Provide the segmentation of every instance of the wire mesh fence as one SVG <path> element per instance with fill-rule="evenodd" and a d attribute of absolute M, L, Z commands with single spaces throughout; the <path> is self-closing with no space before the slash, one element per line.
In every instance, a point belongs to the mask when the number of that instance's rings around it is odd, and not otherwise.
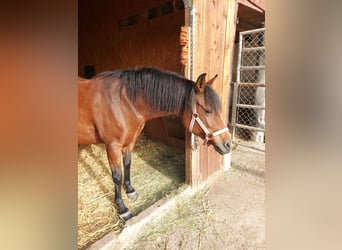
<path fill-rule="evenodd" d="M 233 94 L 232 115 L 231 124 L 233 128 L 233 142 L 246 145 L 247 146 L 251 144 L 247 142 L 257 142 L 264 150 L 265 136 L 265 28 L 241 32 L 240 33 L 239 48 L 237 66 L 237 78 L 234 84 Z"/>

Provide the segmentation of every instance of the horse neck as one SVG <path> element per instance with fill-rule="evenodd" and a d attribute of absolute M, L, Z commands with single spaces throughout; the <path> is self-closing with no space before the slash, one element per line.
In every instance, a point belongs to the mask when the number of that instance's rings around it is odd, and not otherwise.
<path fill-rule="evenodd" d="M 139 110 L 139 113 L 143 116 L 146 121 L 154 119 L 168 116 L 172 115 L 181 116 L 181 114 L 177 112 L 171 112 L 161 111 L 151 107 L 147 108 L 146 107 L 142 110 Z"/>
<path fill-rule="evenodd" d="M 158 118 L 169 116 L 171 115 L 182 116 L 182 112 L 175 111 L 173 112 L 161 111 L 151 106 L 146 104 L 143 100 L 139 99 L 134 106 L 141 116 L 143 116 L 146 121 Z"/>
<path fill-rule="evenodd" d="M 143 90 L 141 95 L 134 102 L 133 100 L 135 109 L 146 121 L 167 116 L 173 115 L 181 117 L 187 108 L 188 103 L 193 103 L 194 92 L 193 85 L 188 83 L 183 83 L 177 86 L 178 90 L 173 93 L 175 94 L 162 98 L 170 98 L 170 102 L 169 100 L 166 106 L 164 102 L 164 107 L 161 111 L 159 108 L 155 108 L 153 104 L 149 104 L 150 101 L 146 101 L 147 97 L 145 100 Z M 167 88 L 168 94 L 170 90 L 173 91 L 173 89 Z M 178 89 L 181 85 L 184 89 Z M 171 98 L 177 98 L 174 100 Z M 187 98 L 189 101 L 187 102 Z"/>

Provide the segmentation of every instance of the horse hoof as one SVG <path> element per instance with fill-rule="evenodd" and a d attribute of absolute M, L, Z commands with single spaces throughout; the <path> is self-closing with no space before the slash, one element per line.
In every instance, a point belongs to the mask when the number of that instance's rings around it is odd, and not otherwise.
<path fill-rule="evenodd" d="M 131 211 L 128 211 L 124 213 L 119 215 L 124 221 L 126 221 L 133 217 L 133 215 L 129 212 Z"/>
<path fill-rule="evenodd" d="M 131 193 L 127 193 L 128 198 L 132 200 L 136 200 L 138 197 L 138 193 L 135 191 Z"/>

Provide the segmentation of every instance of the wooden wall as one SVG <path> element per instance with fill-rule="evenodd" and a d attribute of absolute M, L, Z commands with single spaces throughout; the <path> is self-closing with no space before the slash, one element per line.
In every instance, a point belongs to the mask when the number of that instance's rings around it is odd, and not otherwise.
<path fill-rule="evenodd" d="M 115 13 L 118 13 L 116 1 L 110 1 L 100 0 L 96 1 L 88 0 L 83 0 L 79 2 L 79 43 L 79 59 L 78 70 L 79 76 L 84 76 L 84 65 L 94 65 L 95 67 L 96 73 L 109 69 L 115 69 L 118 65 L 117 51 L 119 50 L 118 41 L 115 35 L 118 31 L 118 27 Z"/>
<path fill-rule="evenodd" d="M 226 123 L 228 123 L 228 113 L 229 87 L 231 80 L 231 72 L 234 46 L 234 42 L 237 14 L 237 0 L 231 0 L 221 1 L 215 0 L 207 1 L 193 0 L 193 4 L 196 10 L 196 20 L 195 37 L 194 41 L 195 45 L 194 79 L 203 72 L 207 73 L 208 79 L 218 73 L 218 77 L 215 81 L 213 87 L 219 95 L 222 103 L 222 115 Z M 192 151 L 188 142 L 186 152 L 187 165 L 192 166 L 192 168 L 187 168 L 187 183 L 193 185 L 197 185 L 213 173 L 222 168 L 224 158 L 211 147 L 202 146 L 199 152 Z M 189 135 L 187 135 L 187 140 L 190 140 Z"/>
<path fill-rule="evenodd" d="M 180 63 L 180 55 L 181 49 L 179 42 L 180 27 L 184 24 L 184 10 L 161 16 L 150 20 L 145 20 L 133 25 L 127 26 L 123 26 L 119 28 L 119 51 L 120 65 L 128 68 L 147 65 L 152 66 L 156 66 L 160 68 L 182 73 L 182 66 Z"/>
<path fill-rule="evenodd" d="M 89 65 L 94 65 L 96 73 L 108 70 L 112 70 L 124 68 L 130 68 L 138 66 L 155 66 L 164 69 L 182 73 L 182 66 L 180 63 L 180 53 L 179 38 L 180 28 L 184 23 L 184 10 L 180 10 L 151 19 L 146 18 L 146 11 L 150 8 L 158 6 L 170 1 L 165 0 L 123 1 L 114 0 L 110 1 L 101 0 L 97 1 L 87 0 L 82 0 L 79 4 L 79 75 L 84 77 L 84 66 Z M 141 12 L 141 20 L 131 25 L 127 26 L 120 24 L 124 20 Z"/>

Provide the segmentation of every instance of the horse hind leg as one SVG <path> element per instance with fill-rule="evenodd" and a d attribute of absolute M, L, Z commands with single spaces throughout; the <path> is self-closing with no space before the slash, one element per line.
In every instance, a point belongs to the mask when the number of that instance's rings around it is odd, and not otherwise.
<path fill-rule="evenodd" d="M 136 200 L 138 198 L 138 194 L 132 186 L 131 183 L 130 177 L 131 159 L 131 152 L 124 152 L 123 155 L 124 173 L 124 185 L 126 192 L 127 196 L 132 200 Z"/>
<path fill-rule="evenodd" d="M 126 221 L 132 217 L 133 216 L 129 211 L 129 210 L 124 204 L 122 198 L 121 192 L 122 178 L 122 174 L 120 161 L 122 156 L 120 148 L 115 144 L 117 143 L 112 143 L 108 145 L 106 145 L 107 154 L 112 174 L 112 176 L 114 184 L 115 193 L 114 202 L 117 206 L 119 215 Z"/>

